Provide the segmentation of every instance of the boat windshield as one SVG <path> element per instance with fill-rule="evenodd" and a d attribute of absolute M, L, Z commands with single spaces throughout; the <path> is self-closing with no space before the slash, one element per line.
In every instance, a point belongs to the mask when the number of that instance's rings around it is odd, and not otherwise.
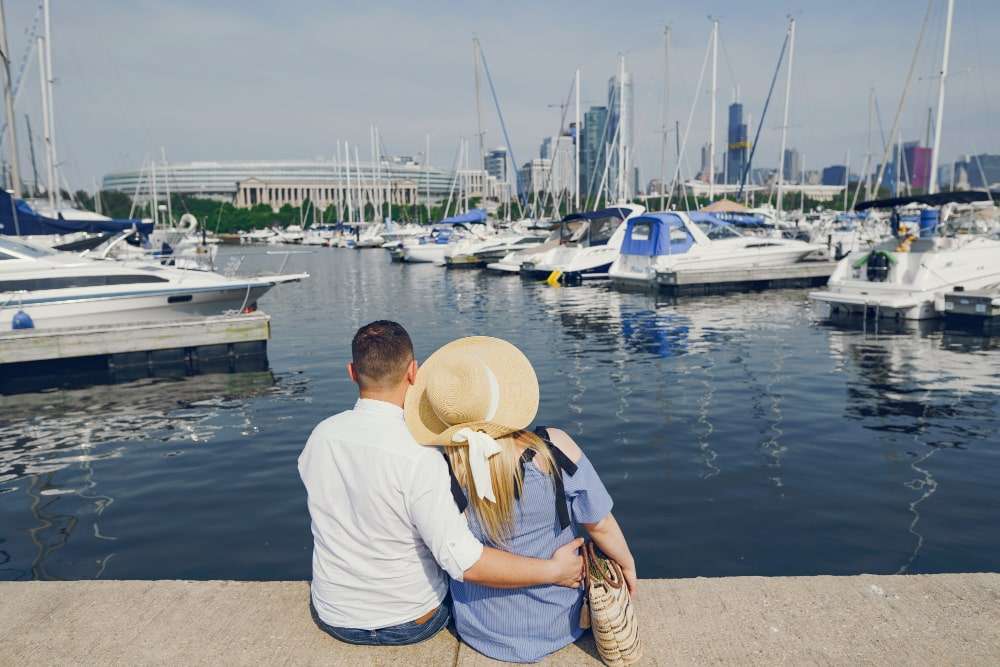
<path fill-rule="evenodd" d="M 741 236 L 733 227 L 728 224 L 719 221 L 705 220 L 694 221 L 697 227 L 711 240 L 723 240 L 727 239 L 740 238 Z"/>
<path fill-rule="evenodd" d="M 608 216 L 586 220 L 574 220 L 561 226 L 562 230 L 561 239 L 563 243 L 583 243 L 587 245 L 601 245 L 606 244 L 621 223 L 621 218 L 614 216 Z"/>
<path fill-rule="evenodd" d="M 21 256 L 34 258 L 43 257 L 55 254 L 55 251 L 17 240 L 11 237 L 0 236 L 0 257 L 14 259 L 3 251 L 9 251 Z"/>

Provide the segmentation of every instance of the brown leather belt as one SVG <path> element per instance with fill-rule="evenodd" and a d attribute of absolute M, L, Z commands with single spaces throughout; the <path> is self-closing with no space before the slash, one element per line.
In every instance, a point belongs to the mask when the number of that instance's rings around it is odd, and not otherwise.
<path fill-rule="evenodd" d="M 422 625 L 426 623 L 432 619 L 439 610 L 440 606 L 427 612 L 423 615 L 412 622 L 418 625 Z"/>

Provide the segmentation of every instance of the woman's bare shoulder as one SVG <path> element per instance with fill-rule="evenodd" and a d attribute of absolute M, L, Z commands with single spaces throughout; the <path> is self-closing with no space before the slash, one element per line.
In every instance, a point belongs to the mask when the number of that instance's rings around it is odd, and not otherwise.
<path fill-rule="evenodd" d="M 547 427 L 547 433 L 552 443 L 568 457 L 571 461 L 575 463 L 579 461 L 583 454 L 582 450 L 572 438 L 562 430 L 557 428 Z"/>

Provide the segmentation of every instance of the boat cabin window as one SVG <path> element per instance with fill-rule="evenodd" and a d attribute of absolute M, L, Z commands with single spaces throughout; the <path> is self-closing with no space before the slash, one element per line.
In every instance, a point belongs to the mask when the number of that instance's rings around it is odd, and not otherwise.
<path fill-rule="evenodd" d="M 19 255 L 33 258 L 42 257 L 55 254 L 55 252 L 41 247 L 19 241 L 9 237 L 0 237 L 0 253 L 7 255 L 1 259 L 18 259 L 19 257 L 11 255 L 5 251 Z"/>
<path fill-rule="evenodd" d="M 9 260 L 18 259 L 12 255 L 0 251 L 0 261 L 5 260 Z"/>
<path fill-rule="evenodd" d="M 142 274 L 132 275 L 95 275 L 52 277 L 27 278 L 12 280 L 0 280 L 0 292 L 39 291 L 73 288 L 169 282 L 168 279 L 158 276 Z"/>
<path fill-rule="evenodd" d="M 739 238 L 742 236 L 729 225 L 721 222 L 706 220 L 694 222 L 700 230 L 711 240 L 723 240 L 728 239 Z"/>
<path fill-rule="evenodd" d="M 651 233 L 651 224 L 647 222 L 635 222 L 632 227 L 631 232 L 631 238 L 634 240 L 639 240 L 644 241 L 649 240 Z"/>

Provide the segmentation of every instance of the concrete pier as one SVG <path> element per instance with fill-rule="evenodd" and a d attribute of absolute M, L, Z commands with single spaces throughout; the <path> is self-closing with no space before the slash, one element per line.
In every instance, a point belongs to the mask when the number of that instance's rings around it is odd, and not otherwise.
<path fill-rule="evenodd" d="M 925 665 L 930 664 L 1000 665 L 1000 574 L 944 574 L 940 575 L 761 578 L 757 577 L 643 581 L 636 601 L 646 656 L 641 664 Z M 496 665 L 444 632 L 422 645 L 396 648 L 348 647 L 315 628 L 307 609 L 307 582 L 94 581 L 0 583 L 0 636 L 3 664 L 72 664 L 191 665 L 209 664 Z M 600 664 L 591 640 L 586 638 L 550 657 L 544 664 Z"/>

